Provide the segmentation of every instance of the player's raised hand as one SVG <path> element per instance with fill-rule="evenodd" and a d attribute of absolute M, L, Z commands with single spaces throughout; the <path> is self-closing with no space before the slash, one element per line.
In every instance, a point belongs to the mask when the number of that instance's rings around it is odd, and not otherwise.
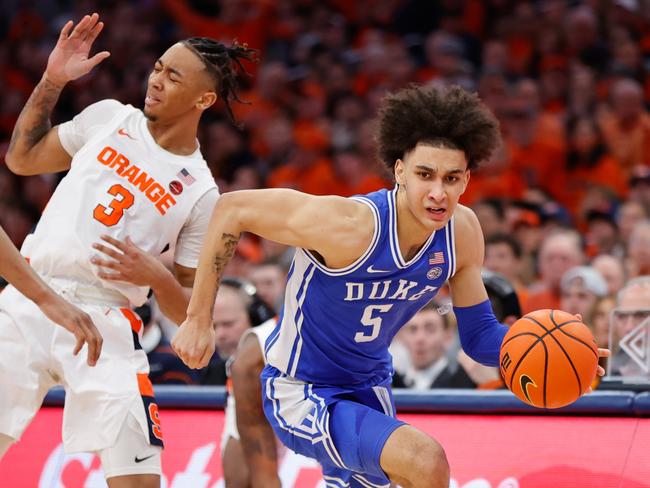
<path fill-rule="evenodd" d="M 100 243 L 94 243 L 93 248 L 102 253 L 106 258 L 96 256 L 91 259 L 91 263 L 104 269 L 98 272 L 98 276 L 102 279 L 114 281 L 124 281 L 139 286 L 152 286 L 159 280 L 165 278 L 169 273 L 162 262 L 158 259 L 142 250 L 128 237 L 123 242 L 107 235 L 102 235 L 101 239 L 110 246 Z"/>
<path fill-rule="evenodd" d="M 64 25 L 61 31 L 55 47 L 49 56 L 46 71 L 47 78 L 52 82 L 58 85 L 63 85 L 84 75 L 111 54 L 107 51 L 102 51 L 89 58 L 89 54 L 93 43 L 103 28 L 103 22 L 99 22 L 99 16 L 96 12 L 91 15 L 86 15 L 74 28 L 71 20 Z"/>
<path fill-rule="evenodd" d="M 181 325 L 178 332 L 172 342 L 172 348 L 188 367 L 198 369 L 207 366 L 215 350 L 215 333 L 211 318 L 209 316 L 201 318 L 187 318 Z"/>
<path fill-rule="evenodd" d="M 95 366 L 100 356 L 103 343 L 102 337 L 88 314 L 69 303 L 61 297 L 53 292 L 37 304 L 48 318 L 71 332 L 76 337 L 76 343 L 73 354 L 77 355 L 83 347 L 84 343 L 88 345 L 87 362 L 88 366 Z"/>

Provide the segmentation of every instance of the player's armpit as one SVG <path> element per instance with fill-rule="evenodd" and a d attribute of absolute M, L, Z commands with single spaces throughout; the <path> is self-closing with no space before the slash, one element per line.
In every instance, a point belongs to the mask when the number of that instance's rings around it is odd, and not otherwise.
<path fill-rule="evenodd" d="M 261 387 L 259 376 L 264 366 L 264 362 L 258 339 L 254 334 L 250 334 L 239 347 L 236 358 L 231 368 L 231 376 L 235 398 L 237 425 L 244 454 L 251 476 L 251 483 L 253 487 L 264 486 L 281 486 L 277 473 L 277 449 L 275 436 L 263 413 Z"/>

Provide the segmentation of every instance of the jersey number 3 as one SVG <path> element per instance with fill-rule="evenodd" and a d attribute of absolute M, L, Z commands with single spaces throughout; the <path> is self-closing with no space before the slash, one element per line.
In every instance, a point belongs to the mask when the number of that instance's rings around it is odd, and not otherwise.
<path fill-rule="evenodd" d="M 356 333 L 354 337 L 355 342 L 360 343 L 372 341 L 378 337 L 383 319 L 379 316 L 372 317 L 374 312 L 383 313 L 387 312 L 392 308 L 393 304 L 385 304 L 383 305 L 368 305 L 364 310 L 361 320 L 361 324 L 368 327 L 372 327 L 372 328 L 367 335 L 365 331 Z"/>
<path fill-rule="evenodd" d="M 119 222 L 123 215 L 124 211 L 132 206 L 134 202 L 134 198 L 133 194 L 120 184 L 114 184 L 108 189 L 108 193 L 115 197 L 109 204 L 108 207 L 100 204 L 95 207 L 93 214 L 94 218 L 103 224 L 110 227 Z"/>

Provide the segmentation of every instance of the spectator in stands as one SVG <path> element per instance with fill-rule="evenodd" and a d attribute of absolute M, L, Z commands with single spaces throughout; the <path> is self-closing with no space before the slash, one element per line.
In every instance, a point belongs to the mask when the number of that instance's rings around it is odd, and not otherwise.
<path fill-rule="evenodd" d="M 503 203 L 499 198 L 490 198 L 479 201 L 472 206 L 472 207 L 481 225 L 482 230 L 485 237 L 487 239 L 494 234 L 502 234 L 508 231 L 505 215 L 505 211 Z"/>
<path fill-rule="evenodd" d="M 650 380 L 650 375 L 647 370 L 650 360 L 643 352 L 639 353 L 638 348 L 630 347 L 631 343 L 637 342 L 643 337 L 647 337 L 647 329 L 639 330 L 639 326 L 650 317 L 650 276 L 646 275 L 630 279 L 617 295 L 616 306 L 612 314 L 611 332 L 612 342 L 611 346 L 612 350 L 608 374 L 614 376 L 637 377 L 644 377 Z M 627 347 L 621 345 L 622 341 Z"/>
<path fill-rule="evenodd" d="M 514 286 L 520 302 L 524 302 L 528 296 L 528 292 L 520 276 L 522 252 L 521 245 L 511 234 L 499 233 L 486 238 L 484 267 L 489 270 L 503 275 Z"/>
<path fill-rule="evenodd" d="M 640 203 L 646 210 L 650 210 L 650 166 L 646 165 L 636 166 L 632 169 L 629 181 L 629 200 Z"/>
<path fill-rule="evenodd" d="M 419 311 L 403 328 L 401 340 L 409 352 L 410 364 L 403 374 L 395 373 L 393 380 L 393 386 L 397 388 L 410 388 L 420 390 L 427 390 L 431 388 L 475 388 L 476 386 L 464 369 L 450 362 L 447 352 L 452 342 L 452 327 L 450 313 L 441 314 L 438 310 L 439 304 L 433 301 Z"/>
<path fill-rule="evenodd" d="M 586 252 L 589 257 L 596 256 L 602 254 L 622 254 L 624 251 L 620 243 L 618 227 L 612 215 L 608 212 L 604 212 L 595 210 L 590 210 L 586 216 L 586 228 L 585 232 Z"/>
<path fill-rule="evenodd" d="M 605 280 L 608 288 L 607 295 L 614 297 L 623 286 L 626 280 L 625 272 L 622 259 L 612 255 L 602 254 L 592 260 L 591 265 L 596 271 L 598 271 Z"/>
<path fill-rule="evenodd" d="M 640 202 L 631 200 L 623 203 L 618 210 L 616 218 L 616 222 L 620 233 L 620 238 L 623 243 L 627 244 L 630 238 L 633 229 L 639 221 L 650 218 L 650 213 Z"/>
<path fill-rule="evenodd" d="M 611 93 L 611 111 L 602 116 L 599 122 L 610 153 L 615 157 L 626 176 L 630 175 L 634 166 L 647 164 L 650 160 L 650 117 L 644 106 L 644 99 L 643 88 L 636 80 L 624 78 L 614 82 Z"/>
<path fill-rule="evenodd" d="M 635 224 L 628 241 L 627 252 L 628 257 L 627 266 L 628 276 L 632 277 L 646 275 L 650 275 L 650 219 L 645 219 Z"/>
<path fill-rule="evenodd" d="M 562 276 L 561 283 L 561 294 L 560 309 L 572 314 L 578 314 L 582 316 L 584 320 L 591 315 L 594 307 L 598 299 L 606 296 L 608 291 L 606 282 L 599 272 L 588 266 L 578 266 L 570 269 Z"/>
<path fill-rule="evenodd" d="M 590 186 L 601 186 L 609 189 L 620 198 L 627 192 L 627 179 L 620 170 L 619 163 L 608 153 L 599 128 L 591 116 L 570 118 L 567 123 L 568 149 L 566 165 L 567 169 L 567 187 L 563 189 L 565 195 L 561 202 L 576 216 Z"/>
<path fill-rule="evenodd" d="M 287 274 L 286 269 L 277 259 L 268 259 L 252 267 L 249 274 L 249 278 L 257 290 L 257 293 L 261 299 L 278 313 L 279 313 L 283 305 L 284 294 Z"/>
<path fill-rule="evenodd" d="M 565 229 L 554 232 L 547 236 L 542 243 L 538 258 L 538 265 L 540 274 L 538 283 L 530 286 L 530 293 L 523 307 L 523 312 L 527 313 L 534 310 L 549 308 L 554 309 L 560 308 L 560 281 L 565 272 L 575 266 L 583 264 L 585 259 L 581 238 L 576 231 Z"/>

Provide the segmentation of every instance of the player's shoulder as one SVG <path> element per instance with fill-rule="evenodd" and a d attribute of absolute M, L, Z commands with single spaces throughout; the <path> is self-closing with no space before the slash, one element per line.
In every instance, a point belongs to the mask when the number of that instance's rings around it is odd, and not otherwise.
<path fill-rule="evenodd" d="M 454 213 L 454 224 L 455 226 L 454 231 L 457 236 L 468 237 L 474 236 L 481 233 L 480 221 L 472 209 L 466 206 L 459 204 Z"/>
<path fill-rule="evenodd" d="M 84 121 L 95 121 L 99 123 L 110 121 L 115 115 L 127 106 L 115 99 L 104 99 L 88 105 L 79 115 Z"/>

